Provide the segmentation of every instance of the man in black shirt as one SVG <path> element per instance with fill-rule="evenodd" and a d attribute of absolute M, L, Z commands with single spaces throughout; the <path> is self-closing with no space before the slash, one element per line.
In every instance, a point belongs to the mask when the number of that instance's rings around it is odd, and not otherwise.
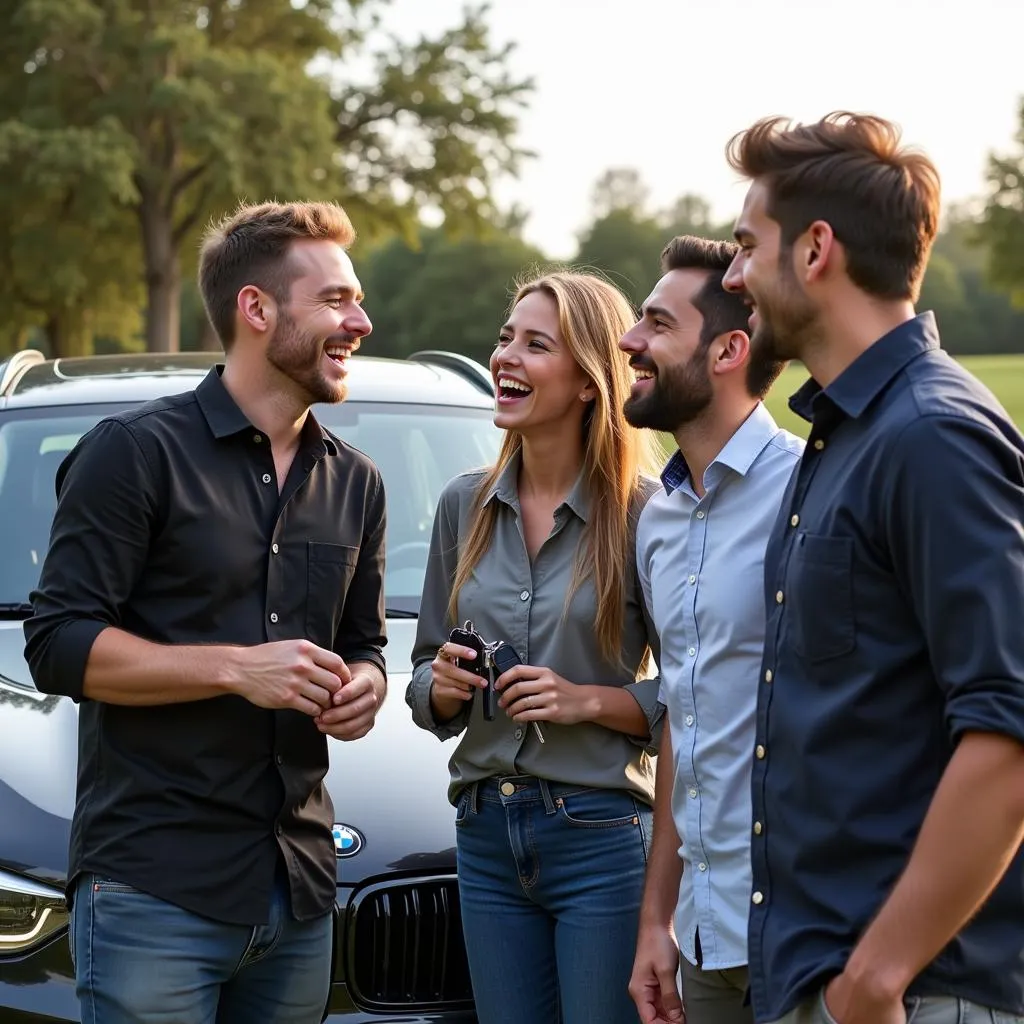
<path fill-rule="evenodd" d="M 49 550 L 26 628 L 26 655 L 38 689 L 80 701 L 79 780 L 70 851 L 71 943 L 84 1019 L 104 1024 L 173 1020 L 178 1024 L 318 1024 L 327 999 L 336 883 L 331 801 L 322 783 L 328 767 L 327 736 L 353 741 L 369 732 L 386 691 L 383 592 L 385 508 L 381 477 L 368 459 L 319 427 L 309 405 L 344 399 L 347 359 L 371 329 L 347 247 L 355 237 L 346 213 L 334 204 L 267 204 L 242 209 L 206 235 L 198 278 L 208 314 L 225 348 L 225 360 L 193 392 L 159 400 L 105 420 L 82 439 L 57 473 L 58 503 Z"/>
<path fill-rule="evenodd" d="M 838 113 L 806 126 L 768 118 L 732 140 L 730 165 L 752 180 L 735 232 L 741 248 L 724 282 L 753 304 L 751 347 L 803 362 L 812 377 L 790 403 L 812 426 L 769 542 L 765 563 L 767 622 L 753 752 L 751 854 L 753 880 L 748 934 L 751 992 L 757 1022 L 903 1024 L 909 1019 L 936 1024 L 1022 1019 L 1024 1015 L 1024 571 L 1024 439 L 991 393 L 941 349 L 934 317 L 913 309 L 940 215 L 938 172 L 925 156 L 901 146 L 899 129 L 879 117 Z"/>

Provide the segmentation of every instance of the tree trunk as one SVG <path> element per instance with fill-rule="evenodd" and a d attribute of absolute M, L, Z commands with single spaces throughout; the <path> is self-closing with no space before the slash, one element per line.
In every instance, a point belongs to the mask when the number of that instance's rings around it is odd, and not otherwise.
<path fill-rule="evenodd" d="M 199 345 L 201 351 L 219 352 L 223 350 L 221 342 L 208 318 L 204 314 L 203 319 Z"/>
<path fill-rule="evenodd" d="M 58 313 L 51 313 L 48 317 L 43 329 L 47 339 L 50 358 L 70 358 L 89 354 L 91 346 L 85 332 L 81 329 L 77 330 L 72 329 L 69 318 Z"/>
<path fill-rule="evenodd" d="M 147 350 L 153 352 L 178 352 L 180 343 L 180 320 L 181 278 L 179 260 L 174 238 L 173 224 L 154 190 L 142 185 L 140 189 L 139 214 L 145 263 L 145 274 L 147 290 L 146 335 Z"/>

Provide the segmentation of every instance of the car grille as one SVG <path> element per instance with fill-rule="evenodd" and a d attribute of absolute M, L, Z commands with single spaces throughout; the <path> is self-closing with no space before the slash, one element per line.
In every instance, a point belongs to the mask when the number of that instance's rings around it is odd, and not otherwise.
<path fill-rule="evenodd" d="M 353 897 L 349 911 L 346 950 L 346 978 L 351 996 L 361 1007 L 371 1010 L 445 1009 L 471 1005 L 472 995 L 462 932 L 457 883 L 453 877 L 404 879 L 367 886 Z"/>

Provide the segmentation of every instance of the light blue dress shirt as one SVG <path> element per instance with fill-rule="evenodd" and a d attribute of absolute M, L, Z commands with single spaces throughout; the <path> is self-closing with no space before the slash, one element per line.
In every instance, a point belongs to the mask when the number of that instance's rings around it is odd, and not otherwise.
<path fill-rule="evenodd" d="M 676 916 L 676 932 L 682 955 L 696 964 L 695 940 L 698 928 L 703 967 L 721 970 L 747 964 L 747 921 L 750 904 L 751 772 L 755 751 L 755 710 L 765 632 L 764 565 L 766 546 L 788 482 L 802 452 L 803 441 L 778 427 L 765 407 L 759 403 L 704 473 L 704 497 L 697 497 L 681 454 L 676 452 L 662 474 L 663 489 L 653 495 L 640 517 L 637 535 L 638 575 L 660 639 L 661 698 L 669 717 L 674 762 L 673 811 L 684 867 Z"/>

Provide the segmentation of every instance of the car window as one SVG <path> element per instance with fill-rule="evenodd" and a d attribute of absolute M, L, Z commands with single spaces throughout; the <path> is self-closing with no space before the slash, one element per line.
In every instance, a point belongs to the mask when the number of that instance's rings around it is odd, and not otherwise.
<path fill-rule="evenodd" d="M 315 414 L 328 430 L 367 454 L 380 468 L 388 500 L 386 602 L 392 611 L 415 613 L 418 609 L 434 511 L 443 485 L 460 472 L 490 464 L 496 459 L 501 434 L 493 427 L 490 410 L 438 405 L 405 405 L 349 401 L 343 405 L 317 407 Z M 48 543 L 51 522 L 56 503 L 54 481 L 58 466 L 80 437 L 104 416 L 118 410 L 112 407 L 71 407 L 9 413 L 0 418 L 0 605 L 27 601 L 37 581 Z"/>

